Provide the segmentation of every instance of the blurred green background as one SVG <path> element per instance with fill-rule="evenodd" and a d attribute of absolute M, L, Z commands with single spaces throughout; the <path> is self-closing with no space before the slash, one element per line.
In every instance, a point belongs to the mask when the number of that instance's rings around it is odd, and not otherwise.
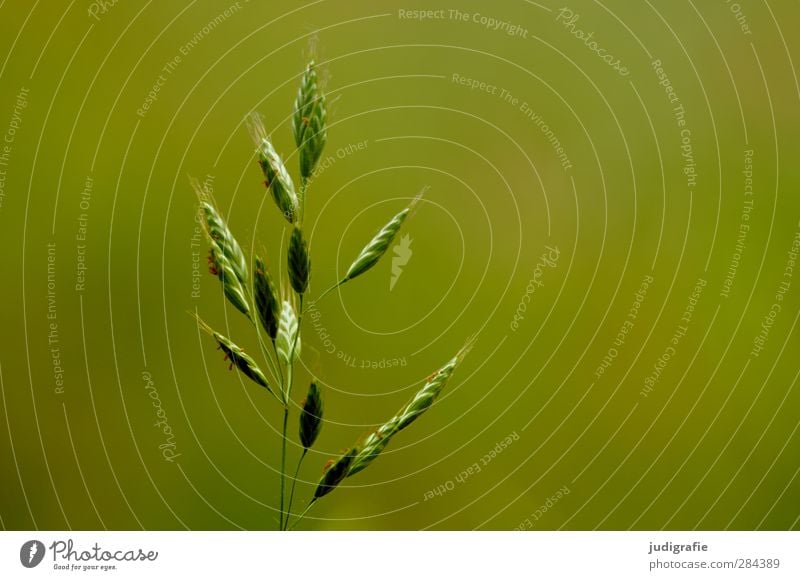
<path fill-rule="evenodd" d="M 281 409 L 266 393 L 231 371 L 189 314 L 195 312 L 251 352 L 259 352 L 251 326 L 224 302 L 218 281 L 207 273 L 205 241 L 198 242 L 190 175 L 205 182 L 247 253 L 264 246 L 273 272 L 283 267 L 285 224 L 265 192 L 243 119 L 258 110 L 295 177 L 297 173 L 289 116 L 299 77 L 312 48 L 323 70 L 331 106 L 327 155 L 308 193 L 307 218 L 313 265 L 311 298 L 334 282 L 372 234 L 426 185 L 425 199 L 404 227 L 413 253 L 392 288 L 392 252 L 371 271 L 320 301 L 318 321 L 305 320 L 297 404 L 312 373 L 323 386 L 327 423 L 301 471 L 297 507 L 305 507 L 325 463 L 390 416 L 473 334 L 476 345 L 434 407 L 394 440 L 381 458 L 315 505 L 301 529 L 797 529 L 800 525 L 798 339 L 800 276 L 794 262 L 800 228 L 798 149 L 798 3 L 741 1 L 465 2 L 446 4 L 319 0 L 315 2 L 10 2 L 0 4 L 0 187 L 0 231 L 4 264 L 0 398 L 0 522 L 5 529 L 274 529 L 277 525 Z M 297 415 L 291 415 L 289 467 L 298 457 Z"/>

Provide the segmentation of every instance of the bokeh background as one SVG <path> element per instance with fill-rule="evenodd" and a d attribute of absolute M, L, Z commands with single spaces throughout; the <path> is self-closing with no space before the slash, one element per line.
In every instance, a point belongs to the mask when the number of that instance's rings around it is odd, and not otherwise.
<path fill-rule="evenodd" d="M 289 119 L 299 75 L 312 52 L 321 66 L 331 107 L 327 154 L 308 192 L 307 219 L 313 263 L 312 298 L 334 282 L 373 233 L 425 186 L 425 198 L 404 228 L 412 253 L 391 288 L 393 255 L 319 303 L 319 319 L 304 321 L 301 386 L 315 375 L 323 386 L 328 423 L 301 471 L 296 508 L 304 508 L 326 462 L 389 417 L 473 334 L 476 344 L 435 406 L 399 436 L 373 465 L 318 502 L 301 529 L 797 529 L 800 525 L 800 399 L 798 353 L 800 214 L 798 38 L 799 5 L 789 1 L 514 1 L 440 4 L 354 1 L 0 2 L 0 243 L 3 259 L 0 368 L 0 524 L 6 529 L 273 529 L 277 526 L 280 408 L 266 393 L 230 370 L 190 314 L 195 312 L 254 354 L 259 351 L 251 325 L 225 303 L 217 280 L 208 274 L 189 176 L 205 182 L 247 253 L 263 247 L 274 271 L 282 269 L 286 226 L 264 190 L 244 119 L 258 110 L 294 175 L 298 175 Z M 288 465 L 293 468 L 299 452 L 293 413 Z"/>

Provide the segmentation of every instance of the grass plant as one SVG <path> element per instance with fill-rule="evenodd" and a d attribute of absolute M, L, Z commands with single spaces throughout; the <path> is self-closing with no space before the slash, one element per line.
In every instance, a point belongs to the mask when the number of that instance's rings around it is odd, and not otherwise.
<path fill-rule="evenodd" d="M 303 460 L 318 438 L 324 424 L 322 391 L 317 381 L 311 377 L 305 398 L 299 406 L 293 403 L 292 393 L 296 370 L 302 350 L 301 328 L 305 296 L 311 287 L 311 262 L 309 248 L 303 229 L 303 218 L 310 181 L 327 142 L 327 99 L 318 81 L 317 67 L 312 59 L 302 73 L 291 120 L 299 167 L 300 191 L 296 190 L 291 176 L 266 131 L 261 117 L 253 113 L 248 119 L 249 130 L 256 148 L 256 156 L 267 192 L 288 224 L 282 222 L 288 239 L 286 279 L 276 284 L 261 255 L 249 261 L 219 211 L 197 181 L 192 182 L 199 201 L 199 211 L 209 245 L 209 271 L 219 279 L 227 301 L 251 321 L 255 329 L 266 371 L 239 346 L 198 318 L 201 328 L 213 338 L 230 366 L 273 396 L 282 410 L 280 473 L 279 530 L 292 529 L 317 501 L 331 493 L 345 479 L 365 469 L 376 459 L 394 437 L 430 408 L 469 349 L 465 347 L 425 381 L 420 390 L 391 418 L 339 456 L 329 462 L 303 512 L 291 522 L 296 483 Z M 315 304 L 327 293 L 372 269 L 387 251 L 402 226 L 420 200 L 421 193 L 387 222 L 363 248 L 340 279 L 315 299 Z M 286 500 L 288 420 L 292 408 L 300 408 L 298 438 L 302 449 Z"/>

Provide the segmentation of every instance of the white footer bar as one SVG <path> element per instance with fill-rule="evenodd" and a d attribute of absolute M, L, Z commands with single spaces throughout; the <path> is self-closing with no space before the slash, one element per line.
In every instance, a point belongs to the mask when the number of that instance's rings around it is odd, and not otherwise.
<path fill-rule="evenodd" d="M 800 532 L 350 532 L 25 532 L 0 532 L 0 578 L 173 578 L 177 575 L 200 574 L 204 578 L 224 576 L 232 580 L 240 577 L 293 578 L 328 580 L 452 578 L 522 579 L 587 578 L 640 579 L 645 578 L 800 579 Z"/>

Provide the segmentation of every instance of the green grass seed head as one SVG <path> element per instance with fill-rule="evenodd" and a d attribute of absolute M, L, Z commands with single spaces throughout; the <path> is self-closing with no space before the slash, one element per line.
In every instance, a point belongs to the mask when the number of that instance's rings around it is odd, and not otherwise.
<path fill-rule="evenodd" d="M 254 278 L 254 296 L 257 313 L 262 327 L 272 341 L 276 340 L 280 310 L 278 295 L 275 286 L 263 260 L 257 255 L 255 259 Z"/>
<path fill-rule="evenodd" d="M 353 475 L 366 468 L 376 459 L 389 443 L 393 435 L 397 433 L 397 417 L 394 418 L 380 426 L 375 432 L 371 433 L 357 449 L 357 452 L 352 462 L 348 471 L 348 476 Z"/>
<path fill-rule="evenodd" d="M 219 349 L 223 351 L 226 360 L 229 361 L 231 369 L 235 366 L 240 372 L 257 384 L 264 388 L 277 398 L 277 396 L 269 385 L 266 377 L 257 364 L 244 350 L 220 333 L 214 330 L 199 317 L 195 316 L 202 330 L 211 335 L 217 343 Z"/>
<path fill-rule="evenodd" d="M 277 206 L 287 220 L 292 224 L 297 216 L 298 201 L 293 182 L 281 158 L 275 149 L 265 129 L 263 122 L 258 114 L 254 113 L 248 119 L 248 124 L 251 135 L 255 144 L 259 165 L 265 178 L 265 185 L 270 192 Z"/>
<path fill-rule="evenodd" d="M 311 447 L 317 438 L 322 426 L 323 403 L 320 391 L 316 381 L 312 381 L 309 390 L 308 394 L 303 404 L 300 419 L 299 434 L 300 440 L 304 448 L 307 449 Z"/>
<path fill-rule="evenodd" d="M 348 474 L 352 462 L 356 452 L 355 448 L 350 450 L 339 458 L 331 467 L 326 470 L 315 491 L 312 502 L 326 495 L 335 489 Z"/>
<path fill-rule="evenodd" d="M 424 385 L 404 407 L 393 417 L 368 436 L 361 445 L 357 447 L 357 452 L 349 468 L 348 476 L 353 475 L 369 466 L 380 454 L 396 434 L 408 426 L 430 407 L 446 385 L 456 367 L 463 359 L 471 347 L 471 343 L 469 341 L 453 358 L 427 379 Z"/>
<path fill-rule="evenodd" d="M 342 284 L 364 273 L 374 266 L 386 252 L 400 229 L 404 221 L 414 208 L 422 195 L 420 194 L 404 209 L 393 217 L 373 238 L 362 250 L 358 256 L 350 266 L 345 276 L 339 284 Z"/>
<path fill-rule="evenodd" d="M 327 140 L 327 109 L 325 96 L 319 86 L 315 63 L 312 59 L 308 64 L 302 77 L 299 89 L 294 104 L 292 123 L 295 143 L 299 151 L 300 173 L 304 181 L 310 178 L 320 158 Z"/>
<path fill-rule="evenodd" d="M 221 253 L 217 247 L 212 246 L 209 255 L 210 272 L 218 277 L 222 285 L 224 294 L 232 305 L 245 315 L 250 317 L 250 307 L 242 283 L 238 277 L 232 264 L 223 253 Z"/>
<path fill-rule="evenodd" d="M 311 266 L 307 244 L 303 236 L 301 229 L 295 226 L 291 234 L 288 252 L 288 265 L 289 279 L 292 287 L 298 294 L 302 295 L 306 290 L 308 286 Z"/>
<path fill-rule="evenodd" d="M 241 248 L 224 220 L 214 205 L 207 201 L 200 201 L 200 209 L 203 227 L 209 242 L 215 247 L 230 261 L 231 265 L 240 281 L 245 285 L 248 278 L 247 261 Z M 194 185 L 196 192 L 199 185 L 195 181 Z"/>
<path fill-rule="evenodd" d="M 227 359 L 230 360 L 232 366 L 236 366 L 243 374 L 264 388 L 270 389 L 265 376 L 254 360 L 239 347 L 223 335 L 215 331 L 213 335 L 220 348 L 225 354 Z"/>
<path fill-rule="evenodd" d="M 209 263 L 211 273 L 217 276 L 221 281 L 224 293 L 233 306 L 249 317 L 250 313 L 250 306 L 247 298 L 248 270 L 245 255 L 226 223 L 200 184 L 195 178 L 190 181 L 200 201 L 199 211 L 203 228 L 210 245 Z"/>
<path fill-rule="evenodd" d="M 300 354 L 301 348 L 301 339 L 298 334 L 299 330 L 298 320 L 293 307 L 288 300 L 284 300 L 281 307 L 275 346 L 279 359 L 287 366 L 296 361 Z"/>

